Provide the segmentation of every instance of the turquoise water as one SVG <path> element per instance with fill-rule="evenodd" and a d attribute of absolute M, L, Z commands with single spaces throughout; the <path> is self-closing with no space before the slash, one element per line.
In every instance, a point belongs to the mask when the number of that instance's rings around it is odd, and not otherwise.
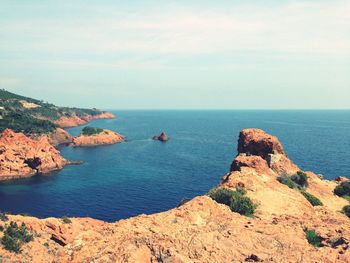
<path fill-rule="evenodd" d="M 221 177 L 227 172 L 236 152 L 238 134 L 241 129 L 249 127 L 259 127 L 279 137 L 288 155 L 303 169 L 319 173 L 330 179 L 340 176 L 350 176 L 350 111 L 116 111 L 118 118 L 111 120 L 97 120 L 89 125 L 111 129 L 127 136 L 127 141 L 116 145 L 87 148 L 64 147 L 60 149 L 65 158 L 72 160 L 83 160 L 84 164 L 76 166 L 68 166 L 61 171 L 46 175 L 0 184 L 0 210 L 15 213 L 28 213 L 37 217 L 86 216 L 111 221 L 144 213 L 148 214 L 163 211 L 173 207 L 184 197 L 190 198 L 205 193 L 219 182 Z M 166 143 L 151 140 L 152 136 L 164 130 L 172 138 Z M 68 130 L 73 134 L 78 134 L 82 127 L 78 127 Z"/>

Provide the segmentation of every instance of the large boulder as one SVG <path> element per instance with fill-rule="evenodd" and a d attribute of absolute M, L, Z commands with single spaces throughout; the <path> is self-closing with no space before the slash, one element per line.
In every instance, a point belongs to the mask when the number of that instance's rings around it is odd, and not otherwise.
<path fill-rule="evenodd" d="M 300 170 L 287 156 L 284 150 L 282 145 L 276 136 L 271 135 L 260 129 L 251 128 L 249 129 L 245 129 L 240 132 L 238 142 L 238 155 L 233 162 L 231 166 L 231 171 L 235 171 L 240 167 L 245 166 L 253 168 L 260 171 L 266 170 L 265 163 L 274 171 L 279 174 L 293 174 Z"/>
<path fill-rule="evenodd" d="M 256 129 L 252 128 L 253 129 L 245 129 L 241 131 L 239 135 L 238 146 L 238 153 L 244 153 L 248 155 L 256 155 L 260 156 L 264 159 L 268 159 L 267 158 L 269 154 L 281 154 L 286 155 L 283 148 L 277 137 L 271 135 L 260 129 Z"/>

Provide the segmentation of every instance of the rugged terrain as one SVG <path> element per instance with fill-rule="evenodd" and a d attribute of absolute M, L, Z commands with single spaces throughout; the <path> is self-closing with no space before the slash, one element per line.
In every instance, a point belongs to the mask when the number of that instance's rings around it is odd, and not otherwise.
<path fill-rule="evenodd" d="M 220 186 L 233 189 L 237 187 L 246 189 L 247 195 L 258 205 L 253 217 L 247 217 L 231 211 L 228 206 L 216 202 L 207 196 L 199 196 L 178 207 L 168 211 L 151 215 L 142 215 L 113 223 L 108 223 L 88 218 L 55 219 L 57 218 L 40 219 L 15 215 L 8 215 L 8 221 L 0 223 L 3 227 L 10 221 L 23 222 L 34 235 L 34 240 L 23 245 L 21 254 L 16 254 L 0 248 L 3 262 L 11 262 L 15 260 L 23 262 L 327 262 L 350 262 L 350 219 L 339 211 L 347 204 L 346 200 L 333 194 L 333 190 L 340 182 L 324 180 L 312 172 L 307 172 L 308 185 L 304 190 L 322 200 L 323 206 L 312 206 L 298 189 L 292 189 L 278 181 L 278 177 L 294 174 L 300 170 L 287 156 L 277 138 L 257 129 L 248 129 L 241 132 L 238 143 L 238 156 L 233 160 L 230 171 L 222 178 Z M 306 238 L 306 230 L 314 230 L 321 238 L 320 247 L 314 247 Z"/>
<path fill-rule="evenodd" d="M 59 107 L 49 103 L 15 94 L 2 89 L 0 92 L 0 132 L 8 128 L 9 128 L 16 132 L 22 132 L 27 135 L 36 134 L 46 134 L 54 132 L 57 127 L 72 127 L 85 124 L 94 119 L 114 118 L 115 116 L 111 113 L 95 109 L 87 109 L 64 107 Z"/>
<path fill-rule="evenodd" d="M 109 144 L 121 141 L 121 135 L 107 130 L 104 136 L 99 136 L 87 139 L 82 137 L 74 138 L 66 131 L 62 128 L 84 125 L 92 120 L 97 119 L 115 118 L 114 114 L 96 109 L 86 109 L 63 107 L 58 107 L 49 103 L 15 94 L 4 90 L 0 90 L 0 180 L 14 179 L 32 176 L 38 173 L 47 173 L 57 169 L 61 169 L 67 164 L 71 163 L 63 158 L 58 150 L 52 146 L 72 144 L 75 140 L 74 146 L 79 146 L 96 144 Z"/>
<path fill-rule="evenodd" d="M 10 129 L 7 129 L 0 134 L 0 180 L 4 180 L 27 177 L 31 176 L 37 173 L 46 173 L 54 170 L 61 169 L 70 162 L 63 158 L 58 150 L 51 144 L 50 144 L 47 136 L 43 136 L 33 139 L 28 137 L 22 133 L 16 133 Z"/>
<path fill-rule="evenodd" d="M 124 136 L 120 135 L 120 134 L 110 130 L 105 129 L 101 129 L 101 131 L 97 133 L 93 134 L 86 134 L 82 133 L 78 136 L 73 139 L 73 145 L 77 147 L 95 146 L 102 145 L 106 145 L 115 144 L 124 141 Z"/>

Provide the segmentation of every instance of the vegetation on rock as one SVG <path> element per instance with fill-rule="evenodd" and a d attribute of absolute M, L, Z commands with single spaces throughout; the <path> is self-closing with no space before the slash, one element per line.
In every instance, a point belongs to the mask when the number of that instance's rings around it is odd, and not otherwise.
<path fill-rule="evenodd" d="M 283 175 L 277 178 L 278 181 L 283 184 L 287 185 L 289 188 L 298 190 L 310 203 L 313 206 L 321 206 L 324 204 L 318 198 L 309 193 L 304 190 L 308 185 L 308 179 L 307 174 L 301 171 L 298 171 L 295 175 L 291 176 L 285 175 Z"/>
<path fill-rule="evenodd" d="M 5 249 L 12 251 L 16 253 L 20 253 L 21 252 L 21 248 L 24 243 L 27 243 L 33 240 L 33 235 L 29 233 L 24 223 L 19 227 L 18 226 L 16 222 L 11 221 L 10 224 L 5 227 L 4 234 L 2 238 L 1 237 L 1 242 Z"/>
<path fill-rule="evenodd" d="M 350 196 L 350 181 L 347 181 L 343 182 L 334 189 L 334 193 L 339 196 L 342 197 Z"/>
<path fill-rule="evenodd" d="M 277 178 L 277 180 L 281 183 L 287 185 L 289 188 L 293 189 L 297 189 L 301 190 L 302 188 L 306 188 L 308 185 L 308 179 L 307 174 L 301 171 L 298 171 L 295 175 L 291 176 L 285 174 Z"/>
<path fill-rule="evenodd" d="M 309 201 L 312 206 L 322 206 L 323 204 L 318 198 L 311 194 L 307 192 L 303 191 L 301 191 L 301 194 Z"/>
<path fill-rule="evenodd" d="M 87 126 L 82 129 L 82 134 L 86 136 L 90 136 L 102 133 L 104 130 L 101 128 Z"/>
<path fill-rule="evenodd" d="M 344 206 L 342 210 L 343 213 L 350 218 L 350 205 L 346 205 L 348 206 Z"/>
<path fill-rule="evenodd" d="M 246 192 L 246 190 L 242 188 L 237 188 L 236 191 L 230 190 L 232 189 L 218 187 L 218 188 L 211 189 L 208 193 L 209 197 L 210 197 L 214 200 L 219 203 L 224 204 L 230 207 L 231 211 L 236 212 L 242 215 L 247 216 L 252 216 L 254 213 L 257 206 L 252 201 L 249 197 L 245 196 Z"/>
<path fill-rule="evenodd" d="M 315 230 L 307 230 L 305 231 L 306 235 L 306 238 L 308 242 L 312 245 L 316 247 L 321 247 L 322 245 L 321 241 L 322 243 L 323 238 L 316 233 Z"/>
<path fill-rule="evenodd" d="M 6 213 L 2 213 L 1 211 L 0 216 L 0 220 L 4 222 L 8 221 L 8 215 L 7 217 Z"/>
<path fill-rule="evenodd" d="M 290 177 L 286 175 L 283 175 L 277 178 L 277 180 L 281 183 L 287 185 L 289 188 L 294 189 L 300 189 L 301 187 L 292 180 L 291 177 Z"/>
<path fill-rule="evenodd" d="M 307 187 L 308 185 L 308 178 L 306 174 L 307 173 L 301 172 L 303 171 L 298 171 L 297 174 L 291 177 L 292 181 L 293 181 L 297 184 L 302 187 Z"/>
<path fill-rule="evenodd" d="M 62 217 L 61 219 L 64 224 L 69 224 L 73 222 L 67 217 Z"/>
<path fill-rule="evenodd" d="M 63 107 L 58 107 L 52 104 L 42 101 L 18 95 L 7 91 L 3 89 L 0 89 L 0 133 L 8 127 L 16 132 L 23 132 L 26 134 L 43 134 L 53 132 L 57 126 L 53 122 L 63 117 L 69 117 L 76 116 L 80 117 L 93 116 L 103 113 L 103 112 L 97 109 L 86 109 Z"/>

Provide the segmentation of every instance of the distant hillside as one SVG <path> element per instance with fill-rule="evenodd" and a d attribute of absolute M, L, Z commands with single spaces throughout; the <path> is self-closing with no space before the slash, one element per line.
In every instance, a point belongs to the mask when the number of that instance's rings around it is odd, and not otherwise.
<path fill-rule="evenodd" d="M 48 133 L 54 131 L 57 125 L 53 123 L 63 117 L 72 117 L 76 116 L 80 118 L 90 116 L 95 116 L 104 113 L 103 111 L 96 109 L 87 109 L 64 107 L 59 107 L 41 100 L 34 99 L 12 93 L 3 89 L 0 89 L 0 132 L 7 128 L 9 128 L 17 132 L 21 131 L 27 134 L 35 134 Z"/>

